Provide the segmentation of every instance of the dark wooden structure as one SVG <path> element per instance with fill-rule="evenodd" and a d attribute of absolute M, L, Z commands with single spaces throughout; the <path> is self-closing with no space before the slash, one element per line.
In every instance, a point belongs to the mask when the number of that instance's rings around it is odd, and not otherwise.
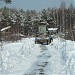
<path fill-rule="evenodd" d="M 12 41 L 21 40 L 22 37 L 24 37 L 23 32 L 23 27 L 21 26 L 16 25 L 14 26 L 9 26 L 1 29 L 1 36 L 2 40 L 7 41 Z"/>

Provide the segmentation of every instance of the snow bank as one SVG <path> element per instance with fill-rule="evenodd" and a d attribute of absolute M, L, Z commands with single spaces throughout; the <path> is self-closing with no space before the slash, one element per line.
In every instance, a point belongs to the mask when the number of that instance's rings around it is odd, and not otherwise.
<path fill-rule="evenodd" d="M 4 44 L 1 49 L 2 49 L 0 52 L 0 75 L 5 75 L 3 74 L 8 75 L 8 74 L 11 75 L 9 74 L 17 75 L 21 75 L 21 74 L 26 72 L 32 65 L 37 59 L 35 58 L 40 54 L 40 50 L 38 45 L 36 44 L 35 46 L 34 42 L 34 38 L 25 38 L 21 40 L 21 41 L 13 43 Z"/>
<path fill-rule="evenodd" d="M 73 41 L 62 39 L 58 37 L 59 38 L 54 39 L 52 43 L 49 45 L 47 47 L 51 54 L 52 59 L 51 57 L 50 62 L 52 63 L 53 72 L 52 75 L 56 74 L 56 75 L 60 74 L 61 75 L 74 75 L 75 73 L 75 41 Z M 51 62 L 51 61 L 52 61 L 53 62 Z"/>
<path fill-rule="evenodd" d="M 65 40 L 58 37 L 59 38 L 54 39 L 52 43 L 50 45 L 46 45 L 46 46 L 48 50 L 47 50 L 41 53 L 45 54 L 39 59 L 38 57 L 42 54 L 40 54 L 41 50 L 40 46 L 37 44 L 35 44 L 34 40 L 36 39 L 32 38 L 25 38 L 20 41 L 12 43 L 7 43 L 3 45 L 0 49 L 0 75 L 20 75 L 27 74 L 28 70 L 29 70 L 33 69 L 32 65 L 33 67 L 33 64 L 35 69 L 36 65 L 35 64 L 36 61 L 38 65 L 41 61 L 46 61 L 44 60 L 48 61 L 48 65 L 45 69 L 46 75 L 51 75 L 49 74 L 54 75 L 74 75 L 75 73 L 75 41 Z M 48 56 L 51 56 L 47 59 L 46 60 L 46 56 L 50 55 Z"/>

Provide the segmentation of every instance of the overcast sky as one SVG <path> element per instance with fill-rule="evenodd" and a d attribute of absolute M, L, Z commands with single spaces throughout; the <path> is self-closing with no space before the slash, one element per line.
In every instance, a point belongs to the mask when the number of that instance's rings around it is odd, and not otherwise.
<path fill-rule="evenodd" d="M 3 6 L 5 5 L 9 7 L 14 7 L 15 8 L 27 10 L 28 9 L 32 9 L 33 11 L 33 9 L 37 11 L 39 11 L 45 8 L 47 9 L 49 7 L 59 7 L 61 3 L 62 0 L 12 0 L 12 4 L 9 5 L 3 4 L 0 5 Z M 69 6 L 70 3 L 74 3 L 74 0 L 63 0 L 66 2 L 66 6 Z"/>

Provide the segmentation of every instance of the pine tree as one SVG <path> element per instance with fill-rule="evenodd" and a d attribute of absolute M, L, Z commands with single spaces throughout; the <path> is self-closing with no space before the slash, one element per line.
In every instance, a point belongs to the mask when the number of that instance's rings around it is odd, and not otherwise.
<path fill-rule="evenodd" d="M 0 0 L 1 1 L 6 2 L 4 3 L 8 3 L 6 4 L 13 2 L 10 0 Z"/>
<path fill-rule="evenodd" d="M 43 9 L 41 13 L 41 19 L 45 21 L 47 21 L 47 14 L 45 9 Z"/>

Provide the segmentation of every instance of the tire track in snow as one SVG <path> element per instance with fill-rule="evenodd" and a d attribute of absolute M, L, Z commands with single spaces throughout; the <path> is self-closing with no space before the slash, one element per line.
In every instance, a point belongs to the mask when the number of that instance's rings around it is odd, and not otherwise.
<path fill-rule="evenodd" d="M 46 72 L 49 70 L 50 71 L 52 72 L 52 71 L 50 67 L 51 64 L 50 64 L 50 62 L 48 62 L 48 59 L 51 57 L 46 46 L 45 45 L 40 45 L 40 49 L 42 50 L 40 52 L 42 53 L 37 57 L 37 61 L 32 66 L 27 74 L 24 74 L 24 75 L 47 75 L 47 73 Z M 50 69 L 50 70 L 49 69 Z M 51 74 L 51 73 L 50 73 Z"/>

